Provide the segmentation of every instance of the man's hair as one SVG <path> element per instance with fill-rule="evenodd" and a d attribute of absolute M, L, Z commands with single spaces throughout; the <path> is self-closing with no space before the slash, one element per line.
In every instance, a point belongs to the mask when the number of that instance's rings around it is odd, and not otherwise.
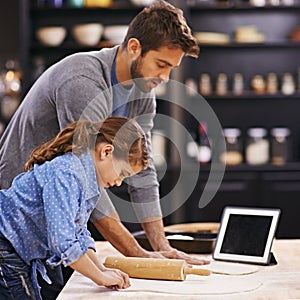
<path fill-rule="evenodd" d="M 142 56 L 151 50 L 157 50 L 162 47 L 166 46 L 172 48 L 181 48 L 187 56 L 198 57 L 199 51 L 199 47 L 191 32 L 191 30 L 187 24 L 183 14 L 182 10 L 175 7 L 165 1 L 161 0 L 156 2 L 152 5 L 143 9 L 132 21 L 129 26 L 127 34 L 123 42 L 123 46 L 127 46 L 129 39 L 134 38 L 138 39 L 142 47 Z"/>

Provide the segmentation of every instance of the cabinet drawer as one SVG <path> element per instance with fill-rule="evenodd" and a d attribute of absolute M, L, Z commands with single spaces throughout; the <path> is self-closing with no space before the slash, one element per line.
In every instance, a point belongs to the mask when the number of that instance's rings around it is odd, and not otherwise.
<path fill-rule="evenodd" d="M 299 219 L 300 203 L 300 172 L 277 172 L 275 173 L 267 173 L 263 175 L 261 185 L 261 205 L 265 207 L 280 208 L 281 210 L 281 214 L 276 235 L 277 238 L 300 238 L 300 223 Z"/>

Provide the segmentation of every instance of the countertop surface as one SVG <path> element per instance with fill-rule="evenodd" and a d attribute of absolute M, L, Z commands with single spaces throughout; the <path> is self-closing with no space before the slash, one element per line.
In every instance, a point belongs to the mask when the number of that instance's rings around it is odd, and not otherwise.
<path fill-rule="evenodd" d="M 220 266 L 225 265 L 229 267 L 244 267 L 255 271 L 250 274 L 240 275 L 232 275 L 214 274 L 207 276 L 187 275 L 186 281 L 167 281 L 159 280 L 131 279 L 131 287 L 125 290 L 115 291 L 97 285 L 87 278 L 76 272 L 72 276 L 59 296 L 56 300 L 71 300 L 116 299 L 173 299 L 248 299 L 270 299 L 274 300 L 291 299 L 300 299 L 300 240 L 289 240 L 274 240 L 272 250 L 279 264 L 271 266 L 257 266 L 251 265 L 212 261 L 212 265 Z M 122 255 L 107 242 L 96 242 L 97 252 L 103 262 L 107 256 Z M 211 257 L 208 255 L 201 255 L 206 258 Z M 200 266 L 204 268 L 207 266 Z"/>

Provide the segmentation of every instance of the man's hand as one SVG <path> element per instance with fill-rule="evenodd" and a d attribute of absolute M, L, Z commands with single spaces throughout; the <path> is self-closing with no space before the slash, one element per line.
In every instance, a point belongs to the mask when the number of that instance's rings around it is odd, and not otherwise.
<path fill-rule="evenodd" d="M 190 255 L 178 250 L 174 248 L 169 248 L 171 249 L 166 251 L 152 252 L 148 252 L 149 254 L 150 255 L 146 257 L 154 258 L 158 258 L 162 259 L 166 258 L 171 259 L 180 259 L 185 260 L 188 264 L 199 265 L 203 265 L 211 263 L 209 262 L 211 261 L 206 259 L 202 259 L 199 257 Z"/>
<path fill-rule="evenodd" d="M 181 259 L 185 260 L 188 264 L 199 265 L 203 265 L 211 263 L 209 262 L 211 261 L 206 259 L 202 259 L 199 257 L 190 255 L 184 252 L 178 250 L 174 248 L 169 249 L 171 250 L 165 251 L 160 251 L 159 253 L 166 258 L 173 259 Z"/>
<path fill-rule="evenodd" d="M 150 242 L 152 247 L 156 252 L 153 252 L 151 256 L 153 258 L 162 258 L 177 259 L 181 259 L 185 260 L 188 264 L 192 264 L 199 265 L 209 264 L 210 262 L 209 260 L 205 260 L 195 256 L 190 255 L 171 247 L 168 240 L 165 236 L 162 220 L 156 220 L 141 224 L 145 231 Z"/>

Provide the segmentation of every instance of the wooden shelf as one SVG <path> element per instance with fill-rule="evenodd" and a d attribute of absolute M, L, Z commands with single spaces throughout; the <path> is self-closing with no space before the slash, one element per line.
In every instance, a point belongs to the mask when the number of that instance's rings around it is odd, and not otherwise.
<path fill-rule="evenodd" d="M 295 49 L 300 48 L 300 41 L 295 42 L 286 40 L 281 40 L 283 41 L 269 41 L 262 43 L 239 43 L 233 42 L 226 44 L 215 44 L 199 43 L 199 44 L 201 48 L 218 49 L 229 49 L 231 50 L 245 48 L 274 48 L 288 48 Z"/>
<path fill-rule="evenodd" d="M 138 11 L 142 9 L 144 7 L 133 6 L 135 5 L 130 5 L 130 3 L 117 3 L 111 5 L 107 7 L 79 7 L 61 6 L 63 7 L 35 6 L 33 7 L 29 10 L 33 13 L 44 14 L 60 13 L 71 12 L 76 12 L 85 13 L 93 11 L 108 11 L 110 12 L 118 10 L 119 12 L 120 10 L 127 11 Z"/>
<path fill-rule="evenodd" d="M 105 47 L 106 48 L 115 46 L 115 44 L 111 42 L 107 41 L 100 41 L 97 45 L 93 46 L 82 46 L 74 42 L 63 42 L 61 45 L 53 47 L 49 46 L 42 45 L 41 43 L 37 42 L 33 43 L 30 49 L 34 52 L 43 52 L 50 51 L 54 52 L 71 51 L 73 52 L 83 50 L 100 50 L 100 49 Z"/>
<path fill-rule="evenodd" d="M 247 3 L 233 3 L 227 2 L 229 3 L 219 3 L 203 4 L 199 4 L 187 6 L 192 10 L 199 12 L 197 11 L 208 11 L 206 10 L 213 11 L 255 11 L 253 12 L 260 11 L 264 12 L 273 11 L 282 11 L 287 10 L 285 11 L 294 10 L 300 10 L 300 5 L 290 5 L 292 6 L 285 5 L 271 6 L 273 5 L 258 6 L 254 6 Z"/>
<path fill-rule="evenodd" d="M 227 165 L 225 168 L 225 172 L 240 172 L 244 173 L 263 172 L 300 172 L 300 164 L 299 160 L 294 162 L 288 162 L 282 165 L 277 165 L 269 163 L 260 165 L 251 165 L 244 163 L 237 165 Z M 172 165 L 171 167 L 168 166 L 167 172 L 184 172 L 189 173 L 199 169 L 197 168 L 193 168 L 190 164 L 183 166 L 176 166 Z M 200 164 L 200 172 L 210 172 L 211 168 L 211 163 L 205 164 Z M 223 169 L 223 166 L 220 162 L 220 169 Z M 216 167 L 214 171 L 218 172 L 218 167 Z M 193 164 L 198 164 L 198 162 L 194 161 Z M 158 168 L 158 172 L 163 171 Z"/>
<path fill-rule="evenodd" d="M 210 101 L 218 100 L 222 101 L 223 100 L 282 100 L 291 99 L 300 100 L 300 92 L 297 92 L 291 95 L 285 95 L 281 93 L 271 94 L 256 94 L 250 91 L 246 91 L 241 95 L 235 95 L 229 92 L 229 93 L 223 96 L 219 96 L 215 94 L 207 95 L 202 96 L 207 100 Z M 196 97 L 189 97 L 191 100 L 195 100 L 199 99 L 200 94 Z"/>

